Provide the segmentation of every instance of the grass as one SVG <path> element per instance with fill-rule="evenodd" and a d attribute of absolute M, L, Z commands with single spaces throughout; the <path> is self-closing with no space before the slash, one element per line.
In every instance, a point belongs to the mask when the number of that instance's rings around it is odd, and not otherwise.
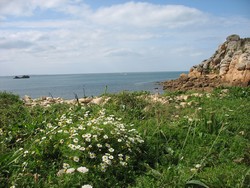
<path fill-rule="evenodd" d="M 245 188 L 250 187 L 250 139 L 250 88 L 243 88 L 234 87 L 216 89 L 212 93 L 170 92 L 157 97 L 154 101 L 149 94 L 144 92 L 124 92 L 117 94 L 106 94 L 102 97 L 111 97 L 106 104 L 100 105 L 72 106 L 64 104 L 58 104 L 47 108 L 39 107 L 29 108 L 24 106 L 17 96 L 4 92 L 0 93 L 0 187 L 81 187 L 86 184 L 95 187 L 127 187 L 131 188 L 164 187 L 199 187 L 203 188 L 210 187 L 237 187 Z"/>

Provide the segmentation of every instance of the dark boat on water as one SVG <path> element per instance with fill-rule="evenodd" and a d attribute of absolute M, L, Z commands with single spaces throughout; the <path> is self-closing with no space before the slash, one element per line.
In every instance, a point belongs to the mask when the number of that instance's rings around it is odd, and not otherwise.
<path fill-rule="evenodd" d="M 31 77 L 28 75 L 24 75 L 22 76 L 15 76 L 14 79 L 26 79 Z"/>

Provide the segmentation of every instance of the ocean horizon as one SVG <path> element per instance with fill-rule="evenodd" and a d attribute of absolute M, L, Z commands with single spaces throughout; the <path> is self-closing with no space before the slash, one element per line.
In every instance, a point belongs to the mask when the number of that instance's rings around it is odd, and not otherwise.
<path fill-rule="evenodd" d="M 187 73 L 187 71 L 167 71 L 165 72 L 133 72 L 111 73 L 94 73 L 72 74 L 65 74 L 43 75 L 30 75 L 29 74 L 30 78 L 20 79 L 12 79 L 17 75 L 13 76 L 0 76 L 0 91 L 4 92 L 4 91 L 19 95 L 21 97 L 27 95 L 33 98 L 38 98 L 44 96 L 60 97 L 66 99 L 74 99 L 76 94 L 80 98 L 86 96 L 90 97 L 93 96 L 99 96 L 105 93 L 118 93 L 124 91 L 146 91 L 152 93 L 163 93 L 163 89 L 159 82 L 178 78 L 181 73 Z M 21 74 L 16 76 L 22 76 Z"/>

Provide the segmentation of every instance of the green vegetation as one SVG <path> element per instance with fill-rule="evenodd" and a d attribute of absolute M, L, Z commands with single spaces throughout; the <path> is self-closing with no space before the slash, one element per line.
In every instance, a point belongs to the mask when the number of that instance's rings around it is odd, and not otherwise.
<path fill-rule="evenodd" d="M 95 187 L 128 187 L 132 188 L 185 187 L 198 187 L 202 188 L 223 187 L 250 187 L 250 100 L 250 87 L 246 88 L 226 88 L 216 89 L 212 93 L 172 92 L 159 96 L 153 96 L 143 92 L 124 92 L 117 94 L 106 94 L 102 97 L 111 98 L 107 102 L 99 106 L 94 104 L 82 106 L 78 105 L 57 104 L 50 107 L 25 107 L 19 97 L 5 92 L 0 93 L 0 187 Z"/>

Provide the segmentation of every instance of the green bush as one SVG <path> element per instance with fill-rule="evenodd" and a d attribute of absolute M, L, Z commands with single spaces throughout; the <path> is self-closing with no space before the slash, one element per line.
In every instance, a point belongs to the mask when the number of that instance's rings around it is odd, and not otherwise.
<path fill-rule="evenodd" d="M 118 118 L 112 115 L 107 115 L 104 109 L 98 109 L 92 113 L 86 109 L 77 107 L 70 109 L 56 119 L 56 122 L 44 121 L 44 129 L 37 128 L 37 133 L 30 142 L 24 148 L 20 148 L 16 154 L 18 161 L 16 165 L 20 167 L 17 169 L 18 177 L 14 176 L 11 180 L 11 184 L 25 187 L 29 185 L 23 182 L 31 182 L 31 176 L 39 176 L 37 184 L 42 187 L 49 184 L 50 179 L 54 179 L 50 184 L 55 185 L 59 183 L 63 187 L 73 187 L 88 184 L 98 187 L 99 184 L 103 187 L 119 187 L 134 181 L 134 175 L 139 172 L 141 168 L 140 160 L 142 153 L 141 149 L 144 141 L 132 125 L 125 124 Z"/>

